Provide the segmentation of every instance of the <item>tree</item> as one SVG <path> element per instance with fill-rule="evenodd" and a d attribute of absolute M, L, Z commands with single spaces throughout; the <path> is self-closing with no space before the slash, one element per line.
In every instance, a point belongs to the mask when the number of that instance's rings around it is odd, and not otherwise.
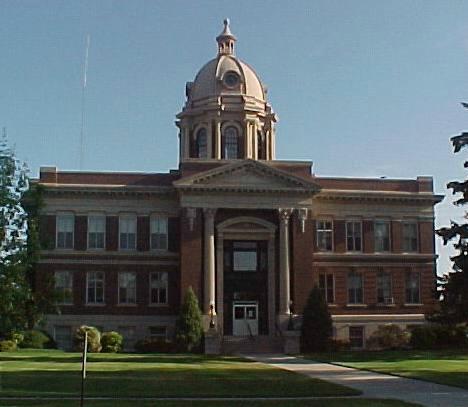
<path fill-rule="evenodd" d="M 194 293 L 191 287 L 189 287 L 185 295 L 184 299 L 176 324 L 175 340 L 181 351 L 186 351 L 191 352 L 200 350 L 201 343 L 203 335 L 202 318 L 197 298 Z"/>
<path fill-rule="evenodd" d="M 27 243 L 27 215 L 21 204 L 21 200 L 28 188 L 27 168 L 17 160 L 12 150 L 8 148 L 5 129 L 0 144 L 0 335 L 5 335 L 13 331 L 23 329 L 26 323 L 25 314 L 25 305 L 31 297 L 31 289 L 28 283 L 26 272 L 24 251 Z"/>
<path fill-rule="evenodd" d="M 306 352 L 323 351 L 327 349 L 332 333 L 332 320 L 328 308 L 328 306 L 321 290 L 315 285 L 309 295 L 307 303 L 304 309 L 303 314 L 301 333 L 301 351 Z"/>
<path fill-rule="evenodd" d="M 459 224 L 451 220 L 451 226 L 438 229 L 436 233 L 442 237 L 445 245 L 449 242 L 453 241 L 457 254 L 450 259 L 453 261 L 452 271 L 439 278 L 439 284 L 441 296 L 440 312 L 437 314 L 435 319 L 443 323 L 455 324 L 468 322 L 468 223 Z M 460 198 L 452 203 L 457 206 L 462 206 L 468 203 L 468 178 L 463 181 L 452 181 L 447 184 L 447 188 L 452 190 L 452 194 L 463 194 Z M 464 147 L 468 146 L 468 133 L 464 131 L 461 135 L 450 138 L 454 148 L 454 153 L 461 151 Z M 468 161 L 465 161 L 464 168 L 468 168 Z M 468 104 L 462 103 L 463 107 L 468 108 Z M 468 214 L 465 210 L 465 219 L 468 219 Z"/>

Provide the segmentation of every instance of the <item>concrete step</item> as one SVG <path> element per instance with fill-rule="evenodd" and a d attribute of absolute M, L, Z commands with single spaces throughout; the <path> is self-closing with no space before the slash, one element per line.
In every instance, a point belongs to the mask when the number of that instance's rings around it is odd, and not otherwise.
<path fill-rule="evenodd" d="M 265 335 L 260 335 L 258 336 L 224 336 L 222 343 L 222 353 L 229 355 L 243 353 L 282 353 L 282 341 L 280 337 L 273 337 Z"/>

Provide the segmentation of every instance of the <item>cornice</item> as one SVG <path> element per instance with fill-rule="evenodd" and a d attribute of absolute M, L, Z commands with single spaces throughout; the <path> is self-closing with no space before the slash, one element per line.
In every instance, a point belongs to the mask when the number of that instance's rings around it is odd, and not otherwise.
<path fill-rule="evenodd" d="M 318 200 L 331 201 L 350 201 L 385 202 L 428 203 L 434 205 L 440 202 L 444 199 L 444 195 L 438 195 L 426 192 L 419 192 L 414 193 L 410 192 L 390 191 L 377 191 L 355 190 L 322 189 L 314 198 Z"/>
<path fill-rule="evenodd" d="M 60 184 L 40 183 L 44 188 L 45 195 L 52 196 L 69 195 L 80 196 L 99 196 L 120 197 L 124 196 L 141 197 L 146 197 L 175 194 L 175 189 L 171 186 L 148 186 L 116 185 L 101 185 L 79 184 Z"/>

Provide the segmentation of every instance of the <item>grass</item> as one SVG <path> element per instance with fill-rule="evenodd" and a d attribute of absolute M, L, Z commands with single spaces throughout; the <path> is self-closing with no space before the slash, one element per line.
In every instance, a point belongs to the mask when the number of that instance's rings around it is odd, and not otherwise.
<path fill-rule="evenodd" d="M 358 395 L 358 391 L 342 386 L 238 358 L 232 357 L 209 357 L 201 355 L 147 355 L 125 354 L 91 354 L 88 359 L 88 373 L 86 381 L 86 396 L 131 397 L 237 397 L 332 396 Z M 22 397 L 26 396 L 47 397 L 76 397 L 80 391 L 80 355 L 76 353 L 67 353 L 55 350 L 26 350 L 10 353 L 0 353 L 0 397 Z"/>
<path fill-rule="evenodd" d="M 326 399 L 326 402 L 319 400 L 309 400 L 261 401 L 188 401 L 150 401 L 146 402 L 138 401 L 138 407 L 213 407 L 293 407 L 323 407 L 325 403 L 327 407 L 408 407 L 417 406 L 416 404 L 406 403 L 394 400 L 362 399 Z M 7 406 L 11 407 L 15 406 L 42 407 L 76 407 L 79 401 L 65 401 L 61 400 L 56 402 L 52 401 L 37 402 L 25 401 L 18 402 L 0 401 L 0 406 Z M 85 400 L 85 407 L 135 407 L 135 401 L 91 401 Z"/>
<path fill-rule="evenodd" d="M 468 389 L 468 350 L 453 350 L 449 351 L 399 351 L 349 352 L 341 352 L 326 354 L 316 354 L 306 355 L 311 359 L 335 363 L 340 365 L 390 374 L 429 381 L 437 383 L 460 387 Z"/>

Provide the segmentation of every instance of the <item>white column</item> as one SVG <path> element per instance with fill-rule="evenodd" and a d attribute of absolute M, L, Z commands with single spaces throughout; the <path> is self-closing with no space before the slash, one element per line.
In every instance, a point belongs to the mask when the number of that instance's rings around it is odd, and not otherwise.
<path fill-rule="evenodd" d="M 183 156 L 185 159 L 189 158 L 190 154 L 190 143 L 189 130 L 188 126 L 184 125 L 182 128 L 183 142 L 184 149 Z"/>
<path fill-rule="evenodd" d="M 279 315 L 289 315 L 290 309 L 290 269 L 289 262 L 290 264 L 289 255 L 289 219 L 293 209 L 279 209 L 280 225 L 279 247 L 280 253 L 279 252 L 280 262 L 280 292 Z"/>
<path fill-rule="evenodd" d="M 204 211 L 204 292 L 203 313 L 209 315 L 210 313 L 210 306 L 213 305 L 213 310 L 215 315 L 215 256 L 214 233 L 214 216 L 217 209 L 205 208 Z"/>
<path fill-rule="evenodd" d="M 213 144 L 213 138 L 212 121 L 210 117 L 208 121 L 207 132 L 208 132 L 207 137 L 207 158 L 212 160 L 213 156 L 212 148 Z"/>
<path fill-rule="evenodd" d="M 221 149 L 222 147 L 222 142 L 221 137 L 222 139 L 221 130 L 221 123 L 219 120 L 215 120 L 215 151 L 214 158 L 217 159 L 221 159 L 222 155 Z"/>

